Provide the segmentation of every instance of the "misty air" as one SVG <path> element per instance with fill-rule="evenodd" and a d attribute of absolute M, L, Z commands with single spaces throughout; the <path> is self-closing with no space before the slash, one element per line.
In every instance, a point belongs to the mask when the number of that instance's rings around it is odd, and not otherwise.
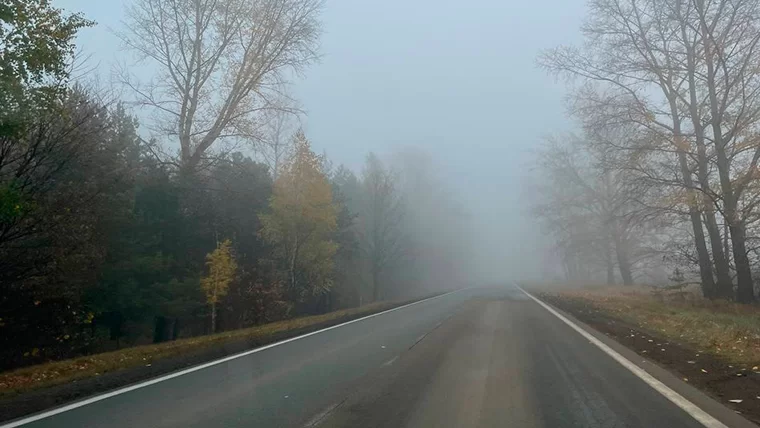
<path fill-rule="evenodd" d="M 400 1 L 315 0 L 0 0 L 0 428 L 131 427 L 454 427 L 679 427 L 742 428 L 760 425 L 760 4 L 757 0 Z"/>

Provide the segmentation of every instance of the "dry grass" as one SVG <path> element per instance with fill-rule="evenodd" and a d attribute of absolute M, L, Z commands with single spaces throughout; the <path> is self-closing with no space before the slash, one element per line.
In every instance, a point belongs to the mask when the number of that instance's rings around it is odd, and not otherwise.
<path fill-rule="evenodd" d="M 710 301 L 702 298 L 693 290 L 676 293 L 653 293 L 650 287 L 606 287 L 589 290 L 577 290 L 555 291 L 551 293 L 566 299 L 578 300 L 609 316 L 623 320 L 676 341 L 692 345 L 702 352 L 712 353 L 734 363 L 755 366 L 760 365 L 760 308 L 756 305 L 743 305 L 725 301 Z"/>
<path fill-rule="evenodd" d="M 331 325 L 398 306 L 400 303 L 381 302 L 361 307 L 333 312 L 326 314 L 292 319 L 254 327 L 158 344 L 141 346 L 105 353 L 27 367 L 0 374 L 0 395 L 13 394 L 58 385 L 123 369 L 149 365 L 152 361 L 199 351 L 210 347 L 219 346 L 232 342 L 249 341 L 266 342 L 287 332 L 320 325 Z"/>

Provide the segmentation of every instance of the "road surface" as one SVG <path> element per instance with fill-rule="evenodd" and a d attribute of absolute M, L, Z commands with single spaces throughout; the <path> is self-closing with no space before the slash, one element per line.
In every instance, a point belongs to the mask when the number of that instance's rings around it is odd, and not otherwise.
<path fill-rule="evenodd" d="M 405 427 L 704 427 L 695 419 L 515 287 L 463 290 L 305 337 L 222 363 L 20 425 L 28 428 L 67 427 Z"/>

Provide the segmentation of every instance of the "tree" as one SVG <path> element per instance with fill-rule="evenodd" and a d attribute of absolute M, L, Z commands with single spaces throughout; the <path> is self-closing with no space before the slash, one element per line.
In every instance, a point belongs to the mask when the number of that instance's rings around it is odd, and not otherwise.
<path fill-rule="evenodd" d="M 679 186 L 689 194 L 686 198 L 704 294 L 711 297 L 715 295 L 714 271 L 704 231 L 703 215 L 705 216 L 721 287 L 730 286 L 725 260 L 720 245 L 720 235 L 712 212 L 700 206 L 699 183 L 694 179 L 689 157 L 693 151 L 690 139 L 684 129 L 684 119 L 681 113 L 679 95 L 687 80 L 680 65 L 686 62 L 676 45 L 676 38 L 668 36 L 676 31 L 665 2 L 595 0 L 590 3 L 591 13 L 583 28 L 587 42 L 583 49 L 564 47 L 545 53 L 539 60 L 544 67 L 555 72 L 577 77 L 603 85 L 605 92 L 599 97 L 597 91 L 579 92 L 585 108 L 577 115 L 599 123 L 626 123 L 637 126 L 641 132 L 655 135 L 645 150 L 658 155 L 676 155 L 671 161 L 676 166 L 677 180 L 659 177 L 654 180 L 661 185 Z M 640 156 L 643 146 L 621 148 Z M 696 157 L 699 163 L 707 162 L 706 157 Z M 659 97 L 649 96 L 659 92 Z"/>
<path fill-rule="evenodd" d="M 318 16 L 322 6 L 322 0 L 235 0 L 220 2 L 216 0 L 139 0 L 127 9 L 127 31 L 120 36 L 126 47 L 136 52 L 139 60 L 155 64 L 159 71 L 157 78 L 145 84 L 136 83 L 128 76 L 124 76 L 124 83 L 133 90 L 139 103 L 155 109 L 158 114 L 157 130 L 164 136 L 177 136 L 180 149 L 180 165 L 191 172 L 197 169 L 217 141 L 238 138 L 252 138 L 257 132 L 256 114 L 269 108 L 286 76 L 292 72 L 299 72 L 317 58 L 316 48 L 320 34 Z"/>
<path fill-rule="evenodd" d="M 335 304 L 339 307 L 352 307 L 360 305 L 362 292 L 361 269 L 362 261 L 359 241 L 357 234 L 357 226 L 359 206 L 361 199 L 359 181 L 353 172 L 342 165 L 332 174 L 331 181 L 334 204 L 337 208 L 337 227 L 333 238 L 339 247 L 335 256 L 334 285 L 330 303 Z"/>
<path fill-rule="evenodd" d="M 724 214 L 731 237 L 737 280 L 736 300 L 747 304 L 755 300 L 754 289 L 746 246 L 746 214 L 742 213 L 741 203 L 742 193 L 754 177 L 760 154 L 760 144 L 756 141 L 755 129 L 760 119 L 760 75 L 757 71 L 760 64 L 760 29 L 757 25 L 760 14 L 760 5 L 755 1 L 750 0 L 706 2 L 702 0 L 694 0 L 694 22 L 690 22 L 696 29 L 694 33 L 704 62 L 698 71 L 691 74 L 702 80 L 691 83 L 703 87 L 702 96 L 706 91 L 708 121 L 710 127 L 723 202 Z M 742 161 L 743 156 L 745 164 L 738 177 L 732 173 Z"/>
<path fill-rule="evenodd" d="M 291 113 L 281 110 L 273 110 L 267 115 L 268 117 L 264 126 L 264 135 L 260 152 L 265 162 L 269 167 L 274 181 L 277 179 L 283 164 L 289 157 L 293 148 L 292 125 L 290 121 Z"/>
<path fill-rule="evenodd" d="M 75 47 L 74 41 L 77 31 L 94 23 L 77 14 L 67 16 L 59 9 L 52 7 L 50 0 L 9 0 L 0 5 L 0 96 L 0 132 L 4 133 L 16 129 L 22 116 L 29 119 L 42 103 L 56 102 L 66 88 Z"/>
<path fill-rule="evenodd" d="M 338 248 L 333 238 L 337 226 L 336 222 L 337 210 L 333 202 L 332 190 L 329 181 L 321 169 L 322 161 L 310 148 L 310 144 L 303 132 L 299 130 L 294 137 L 294 153 L 285 166 L 274 185 L 273 195 L 270 201 L 270 212 L 261 214 L 261 237 L 275 248 L 274 254 L 286 276 L 285 280 L 294 302 L 302 301 L 309 296 L 318 296 L 329 291 L 333 283 L 332 277 L 334 264 L 333 258 Z"/>
<path fill-rule="evenodd" d="M 401 197 L 396 188 L 396 179 L 393 174 L 386 169 L 380 160 L 373 152 L 367 156 L 362 176 L 362 190 L 364 198 L 360 221 L 360 237 L 362 248 L 368 263 L 371 282 L 372 296 L 373 301 L 378 301 L 383 291 L 383 277 L 393 265 L 397 263 L 403 255 L 405 249 L 401 227 L 403 213 L 403 205 Z"/>
<path fill-rule="evenodd" d="M 408 145 L 399 148 L 391 154 L 390 160 L 393 170 L 397 171 L 396 190 L 403 202 L 400 228 L 402 236 L 402 258 L 394 267 L 396 282 L 396 297 L 405 298 L 414 292 L 436 290 L 442 283 L 461 284 L 471 280 L 472 266 L 472 230 L 466 206 L 461 203 L 456 190 L 451 188 L 450 184 L 460 179 L 447 173 L 432 153 Z"/>
<path fill-rule="evenodd" d="M 232 242 L 228 239 L 219 244 L 217 248 L 211 253 L 207 255 L 207 259 L 206 263 L 208 270 L 208 275 L 201 279 L 201 287 L 206 295 L 207 302 L 211 307 L 211 331 L 213 334 L 216 330 L 217 305 L 220 301 L 227 293 L 230 285 L 235 279 L 237 268 L 237 264 L 232 253 Z"/>
<path fill-rule="evenodd" d="M 624 133 L 614 133 L 606 135 L 585 135 L 581 138 L 570 136 L 563 140 L 550 139 L 541 151 L 539 161 L 541 185 L 538 194 L 539 198 L 533 210 L 547 224 L 564 253 L 564 257 L 567 262 L 582 260 L 587 266 L 602 265 L 606 270 L 608 283 L 615 283 L 614 269 L 616 265 L 624 286 L 633 284 L 636 264 L 650 255 L 643 244 L 646 236 L 653 231 L 648 223 L 650 211 L 646 205 L 648 188 L 625 171 L 614 167 L 617 163 L 603 138 L 622 140 Z M 578 276 L 570 262 L 566 270 L 571 280 L 590 280 Z"/>

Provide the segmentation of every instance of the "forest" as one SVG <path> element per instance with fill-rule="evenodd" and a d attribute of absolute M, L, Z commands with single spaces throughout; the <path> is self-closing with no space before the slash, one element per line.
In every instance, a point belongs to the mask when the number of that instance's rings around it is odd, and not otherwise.
<path fill-rule="evenodd" d="M 753 0 L 689 0 L 648 1 L 590 0 L 580 43 L 546 50 L 538 58 L 539 67 L 569 84 L 568 109 L 576 124 L 576 132 L 549 136 L 538 151 L 537 180 L 532 208 L 554 244 L 554 255 L 566 280 L 632 284 L 698 284 L 704 297 L 750 303 L 756 300 L 760 275 L 760 186 L 760 133 L 760 3 Z"/>
<path fill-rule="evenodd" d="M 469 216 L 435 168 L 435 160 L 424 151 L 403 147 L 386 154 L 367 153 L 364 166 L 355 170 L 332 162 L 328 154 L 316 152 L 299 121 L 301 111 L 287 91 L 287 80 L 318 60 L 320 0 L 214 1 L 175 2 L 136 0 L 125 13 L 126 30 L 118 35 L 125 49 L 136 56 L 138 66 L 118 70 L 118 90 L 92 84 L 75 43 L 79 31 L 98 24 L 84 16 L 55 8 L 49 0 L 13 0 L 0 3 L 0 354 L 0 370 L 147 343 L 155 343 L 358 306 L 374 301 L 405 299 L 460 285 L 467 271 Z M 143 77 L 147 68 L 156 75 Z"/>

